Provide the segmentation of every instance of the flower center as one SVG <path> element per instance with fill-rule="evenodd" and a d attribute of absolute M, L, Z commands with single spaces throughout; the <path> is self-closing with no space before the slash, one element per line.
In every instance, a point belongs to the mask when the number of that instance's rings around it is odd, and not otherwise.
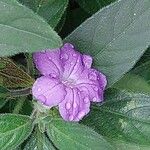
<path fill-rule="evenodd" d="M 68 80 L 62 80 L 62 83 L 65 85 L 71 87 L 69 88 L 73 88 L 75 84 L 75 80 L 71 79 L 66 79 Z"/>

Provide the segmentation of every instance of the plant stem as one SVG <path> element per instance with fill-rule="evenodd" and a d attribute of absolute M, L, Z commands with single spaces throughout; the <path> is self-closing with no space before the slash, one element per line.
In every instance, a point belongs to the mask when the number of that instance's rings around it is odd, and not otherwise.
<path fill-rule="evenodd" d="M 13 97 L 27 96 L 27 95 L 31 94 L 31 89 L 30 88 L 26 88 L 26 89 L 12 90 L 8 90 L 10 91 L 10 95 Z"/>

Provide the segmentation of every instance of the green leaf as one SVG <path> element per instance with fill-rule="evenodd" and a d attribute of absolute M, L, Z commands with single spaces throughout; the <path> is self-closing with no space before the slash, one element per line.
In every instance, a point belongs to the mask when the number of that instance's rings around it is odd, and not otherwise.
<path fill-rule="evenodd" d="M 32 135 L 24 148 L 24 150 L 56 150 L 52 144 L 49 140 L 45 135 L 46 134 L 42 133 L 38 130 L 36 130 Z"/>
<path fill-rule="evenodd" d="M 20 110 L 20 114 L 25 115 L 31 115 L 33 111 L 34 107 L 33 109 L 33 103 L 29 97 L 28 96 L 24 103 L 22 109 Z"/>
<path fill-rule="evenodd" d="M 16 1 L 14 0 L 0 0 L 0 56 L 8 56 L 23 52 L 33 52 L 45 49 L 51 49 L 55 48 L 60 47 L 62 43 L 60 38 L 56 33 L 56 32 L 52 30 L 48 23 L 47 23 L 41 18 L 35 14 L 29 9 L 23 6 Z"/>
<path fill-rule="evenodd" d="M 108 87 L 109 87 L 121 78 L 125 73 L 131 69 L 142 55 L 149 45 L 150 43 L 150 0 L 121 0 L 116 2 L 109 6 L 99 11 L 94 15 L 88 19 L 66 38 L 65 41 L 73 43 L 76 47 L 84 53 L 90 54 L 94 59 L 94 66 L 98 69 L 102 71 L 107 76 L 109 84 Z"/>
<path fill-rule="evenodd" d="M 68 1 L 69 0 L 31 0 L 33 1 L 25 0 L 17 0 L 19 1 L 23 4 L 27 6 L 37 13 L 41 16 L 49 23 L 51 27 L 55 28 L 56 26 L 59 22 L 67 7 Z"/>
<path fill-rule="evenodd" d="M 20 68 L 19 67 L 15 65 L 15 63 L 9 59 L 8 58 L 4 58 L 0 57 L 0 84 L 5 87 L 8 88 L 15 88 L 22 87 L 20 88 L 31 87 L 33 85 L 34 79 L 33 79 L 25 72 Z"/>
<path fill-rule="evenodd" d="M 0 148 L 1 150 L 5 150 L 14 149 L 22 143 L 30 134 L 32 130 L 32 121 L 29 117 L 20 115 L 7 114 L 3 114 L 1 115 L 0 116 Z"/>
<path fill-rule="evenodd" d="M 6 104 L 7 100 L 8 99 L 0 99 L 0 109 Z"/>
<path fill-rule="evenodd" d="M 17 148 L 13 150 L 22 150 L 20 146 Z"/>
<path fill-rule="evenodd" d="M 131 73 L 127 73 L 129 74 L 126 74 L 123 78 L 113 85 L 113 88 L 121 89 L 126 90 L 130 92 L 136 92 L 141 93 L 150 94 L 150 84 L 148 84 L 148 82 L 138 75 Z M 142 72 L 143 74 L 143 71 Z"/>
<path fill-rule="evenodd" d="M 64 150 L 68 149 L 68 143 L 69 145 L 69 150 L 76 150 L 80 149 L 85 150 L 89 149 L 96 150 L 111 150 L 113 149 L 107 141 L 103 139 L 103 137 L 98 134 L 91 129 L 79 124 L 75 123 L 71 123 L 65 122 L 61 120 L 53 120 L 51 123 L 47 124 L 47 133 L 49 137 L 57 148 L 63 150 Z"/>
<path fill-rule="evenodd" d="M 108 5 L 113 2 L 117 0 L 76 0 L 81 7 L 86 11 L 91 14 L 95 13 L 96 12 L 101 8 Z"/>
<path fill-rule="evenodd" d="M 150 61 L 148 61 L 144 63 L 133 69 L 135 70 L 132 70 L 132 74 L 133 73 L 138 75 L 146 81 L 147 81 L 147 82 L 150 86 Z"/>
<path fill-rule="evenodd" d="M 8 98 L 6 97 L 10 96 L 10 94 L 8 90 L 3 87 L 0 86 L 0 99 L 4 98 Z"/>
<path fill-rule="evenodd" d="M 131 143 L 123 141 L 118 140 L 118 141 L 112 139 L 112 141 L 111 141 L 114 146 L 115 146 L 116 150 L 149 150 L 150 148 L 150 146 L 144 145 L 140 145 L 137 143 L 138 144 L 134 143 Z"/>
<path fill-rule="evenodd" d="M 131 92 L 135 92 L 140 93 L 150 94 L 150 61 L 147 62 L 142 64 L 138 66 L 125 75 L 125 76 L 113 85 L 113 88 L 121 89 L 126 90 Z"/>
<path fill-rule="evenodd" d="M 5 105 L 8 99 L 7 99 L 10 95 L 9 91 L 3 87 L 0 86 L 0 109 Z"/>
<path fill-rule="evenodd" d="M 61 19 L 55 28 L 55 30 L 58 34 L 59 33 L 62 31 L 63 27 L 64 26 L 66 22 L 67 10 L 66 10 L 62 16 Z M 62 37 L 62 34 L 61 35 Z"/>
<path fill-rule="evenodd" d="M 52 28 L 55 28 L 59 22 L 67 7 L 68 1 L 69 0 L 46 0 L 48 1 L 44 3 L 43 1 L 43 5 L 42 3 L 41 7 L 39 7 L 38 14 L 44 18 L 45 18 Z"/>
<path fill-rule="evenodd" d="M 146 145 L 150 146 L 150 95 L 135 93 L 128 92 L 124 91 L 114 90 L 110 89 L 106 94 L 106 99 L 103 105 L 99 105 L 93 106 L 92 111 L 91 111 L 89 116 L 83 121 L 83 123 L 93 128 L 99 133 L 108 138 L 113 140 L 118 140 L 140 145 Z"/>

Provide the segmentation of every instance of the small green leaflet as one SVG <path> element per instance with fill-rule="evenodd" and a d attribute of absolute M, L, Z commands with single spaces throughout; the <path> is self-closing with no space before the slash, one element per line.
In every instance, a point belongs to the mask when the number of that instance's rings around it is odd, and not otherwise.
<path fill-rule="evenodd" d="M 24 148 L 24 150 L 56 150 L 49 139 L 48 139 L 44 133 L 41 133 L 37 128 L 36 130 L 31 136 L 29 139 L 29 140 Z"/>
<path fill-rule="evenodd" d="M 8 88 L 17 88 L 21 87 L 19 88 L 31 87 L 34 81 L 34 79 L 33 79 L 25 72 L 20 68 L 13 63 L 13 61 L 12 61 L 8 58 L 4 58 L 0 57 L 0 84 L 5 87 Z"/>
<path fill-rule="evenodd" d="M 60 38 L 55 31 L 53 31 L 49 24 L 45 22 L 42 18 L 35 14 L 29 9 L 24 6 L 23 6 L 16 1 L 14 0 L 0 0 L 0 56 L 10 56 L 19 53 L 24 52 L 28 52 L 30 53 L 46 49 L 51 49 L 55 48 L 60 47 L 62 43 Z"/>
<path fill-rule="evenodd" d="M 0 109 L 4 106 L 10 96 L 10 94 L 8 90 L 3 87 L 0 86 Z"/>
<path fill-rule="evenodd" d="M 112 86 L 115 82 L 119 80 L 123 75 L 133 67 L 138 60 L 143 54 L 150 44 L 150 0 L 120 0 L 99 11 L 90 18 L 88 19 L 70 34 L 65 40 L 65 42 L 69 42 L 74 44 L 81 52 L 89 54 L 94 57 L 94 67 L 106 74 L 109 83 L 108 87 Z"/>
<path fill-rule="evenodd" d="M 6 104 L 7 100 L 8 99 L 2 99 L 1 97 L 0 102 L 0 109 Z"/>
<path fill-rule="evenodd" d="M 104 138 L 95 132 L 91 129 L 85 126 L 81 125 L 77 123 L 72 123 L 63 121 L 59 119 L 60 120 L 56 119 L 51 122 L 52 123 L 47 124 L 47 133 L 49 137 L 57 148 L 61 150 L 66 150 L 69 148 L 69 150 L 80 150 L 78 149 L 85 150 L 112 150 L 113 148 Z M 69 147 L 68 146 L 69 143 Z"/>
<path fill-rule="evenodd" d="M 7 114 L 1 114 L 0 117 L 0 150 L 5 150 L 14 149 L 18 147 L 30 134 L 32 130 L 32 122 L 30 118 L 26 116 L 19 115 Z"/>

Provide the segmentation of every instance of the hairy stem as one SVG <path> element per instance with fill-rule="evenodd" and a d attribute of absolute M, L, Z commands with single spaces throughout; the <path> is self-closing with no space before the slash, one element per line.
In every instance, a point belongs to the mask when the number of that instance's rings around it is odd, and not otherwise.
<path fill-rule="evenodd" d="M 13 97 L 27 96 L 27 95 L 31 94 L 31 89 L 30 88 L 26 88 L 26 89 L 12 90 L 8 90 L 10 91 L 10 95 Z"/>

